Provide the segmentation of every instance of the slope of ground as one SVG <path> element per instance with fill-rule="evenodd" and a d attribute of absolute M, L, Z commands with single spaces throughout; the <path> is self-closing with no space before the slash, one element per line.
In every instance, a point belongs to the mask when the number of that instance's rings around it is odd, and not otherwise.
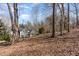
<path fill-rule="evenodd" d="M 30 38 L 27 40 L 25 40 L 21 42 L 17 43 L 13 45 L 7 46 L 0 46 L 0 55 L 4 55 L 17 56 L 15 55 L 20 56 L 25 56 L 25 55 L 29 56 L 27 55 L 32 56 L 41 56 L 39 55 L 47 56 L 51 56 L 55 55 L 62 56 L 60 55 L 66 56 L 64 55 L 68 56 L 66 55 L 70 56 L 68 55 L 79 55 L 79 29 L 75 29 L 73 30 L 69 33 L 66 33 L 66 34 L 62 36 L 58 36 L 55 38 Z"/>

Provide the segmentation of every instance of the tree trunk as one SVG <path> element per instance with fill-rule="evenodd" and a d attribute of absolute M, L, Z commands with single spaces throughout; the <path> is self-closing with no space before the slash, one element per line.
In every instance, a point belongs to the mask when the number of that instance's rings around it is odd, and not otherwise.
<path fill-rule="evenodd" d="M 62 37 L 63 32 L 62 34 L 62 22 L 63 24 L 62 19 L 62 13 L 61 15 L 60 26 L 60 34 Z"/>
<path fill-rule="evenodd" d="M 7 2 L 7 4 L 8 8 L 11 21 L 12 30 L 13 32 L 13 17 L 10 6 Z"/>
<path fill-rule="evenodd" d="M 55 3 L 53 3 L 53 13 L 52 24 L 52 36 L 54 39 L 55 35 Z"/>
<path fill-rule="evenodd" d="M 11 37 L 10 41 L 11 43 L 14 42 L 14 24 L 13 17 L 10 5 L 7 3 L 8 8 L 11 21 L 11 28 L 12 32 L 11 33 Z"/>
<path fill-rule="evenodd" d="M 62 22 L 63 24 L 62 15 L 63 15 L 62 12 L 62 7 L 61 9 L 59 4 L 57 4 L 60 10 L 61 16 L 60 23 L 59 21 L 60 29 L 60 34 L 62 37 Z"/>
<path fill-rule="evenodd" d="M 17 3 L 14 3 L 14 31 L 15 35 L 14 33 L 15 37 L 15 41 L 18 41 L 19 37 L 19 32 L 18 19 L 18 12 Z"/>
<path fill-rule="evenodd" d="M 65 20 L 64 9 L 64 4 L 62 2 L 61 6 L 62 4 L 62 19 L 63 29 L 65 29 Z"/>
<path fill-rule="evenodd" d="M 78 16 L 78 11 L 76 3 L 75 2 L 75 6 L 76 16 L 76 26 L 78 26 L 79 25 Z"/>
<path fill-rule="evenodd" d="M 68 2 L 68 23 L 67 21 L 68 25 L 68 32 L 70 32 L 69 27 L 69 23 L 70 19 L 69 15 L 70 17 L 70 15 L 69 11 L 70 7 Z"/>

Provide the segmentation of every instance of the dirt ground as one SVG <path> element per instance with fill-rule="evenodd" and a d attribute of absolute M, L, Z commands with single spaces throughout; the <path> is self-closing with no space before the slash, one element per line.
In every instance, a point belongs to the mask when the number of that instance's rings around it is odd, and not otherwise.
<path fill-rule="evenodd" d="M 72 32 L 67 33 L 62 36 L 58 36 L 55 38 L 30 38 L 21 42 L 15 43 L 14 45 L 6 46 L 0 46 L 0 55 L 3 56 L 71 56 L 69 55 L 74 56 L 79 56 L 79 29 L 75 29 L 71 31 Z"/>

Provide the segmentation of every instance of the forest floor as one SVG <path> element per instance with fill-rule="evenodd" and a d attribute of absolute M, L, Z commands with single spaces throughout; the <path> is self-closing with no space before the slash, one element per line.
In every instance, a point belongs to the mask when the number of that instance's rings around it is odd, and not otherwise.
<path fill-rule="evenodd" d="M 4 46 L 0 46 L 0 55 L 3 56 L 71 56 L 69 55 L 73 56 L 77 56 L 78 55 L 79 57 L 79 29 L 76 28 L 76 29 L 71 30 L 70 32 L 65 34 L 62 36 L 58 36 L 54 38 L 46 38 L 48 37 L 44 38 L 40 38 L 42 37 L 36 38 L 28 38 L 25 40 L 21 42 L 15 43 L 14 45 Z"/>

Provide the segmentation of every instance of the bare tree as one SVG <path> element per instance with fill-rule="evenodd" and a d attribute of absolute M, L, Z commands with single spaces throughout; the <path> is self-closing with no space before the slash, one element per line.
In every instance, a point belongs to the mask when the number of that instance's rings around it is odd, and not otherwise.
<path fill-rule="evenodd" d="M 68 2 L 68 23 L 67 21 L 68 25 L 68 33 L 70 31 L 69 28 L 69 27 L 70 15 L 69 10 L 70 12 L 70 6 Z"/>
<path fill-rule="evenodd" d="M 9 4 L 8 2 L 7 4 L 8 8 L 11 21 L 11 26 L 12 26 L 11 30 L 13 31 L 13 26 L 14 22 L 13 21 L 13 17 L 10 5 Z"/>
<path fill-rule="evenodd" d="M 62 7 L 61 9 L 60 4 L 57 4 L 59 8 L 61 16 L 60 23 L 59 21 L 60 25 L 60 35 L 62 35 L 62 25 L 63 21 L 62 16 L 63 15 L 62 12 Z"/>
<path fill-rule="evenodd" d="M 11 33 L 12 36 L 10 41 L 13 45 L 14 43 L 14 39 L 15 41 L 14 36 L 15 33 L 14 28 L 14 20 L 13 16 L 10 5 L 11 4 L 7 3 L 8 8 L 11 21 L 11 25 L 12 35 Z"/>
<path fill-rule="evenodd" d="M 79 25 L 78 16 L 78 8 L 76 3 L 73 5 L 75 6 L 76 16 L 76 26 L 78 26 Z"/>
<path fill-rule="evenodd" d="M 65 30 L 65 20 L 64 16 L 65 18 L 64 11 L 64 3 L 61 4 L 62 8 L 62 20 L 64 24 L 63 28 L 64 27 Z"/>
<path fill-rule="evenodd" d="M 39 6 L 38 5 L 40 4 L 38 4 L 34 6 L 33 10 L 32 15 L 34 22 L 33 22 L 36 29 L 35 29 L 37 33 L 38 31 L 38 22 L 39 10 Z"/>
<path fill-rule="evenodd" d="M 51 4 L 53 5 L 53 13 L 52 24 L 52 36 L 50 37 L 55 37 L 55 3 Z"/>
<path fill-rule="evenodd" d="M 13 4 L 14 10 L 14 21 L 15 33 L 15 39 L 18 39 L 19 37 L 19 31 L 18 18 L 18 10 L 17 3 L 15 3 Z"/>
<path fill-rule="evenodd" d="M 17 3 L 15 3 L 13 4 L 14 12 L 14 16 L 13 18 L 13 13 L 12 13 L 10 5 L 7 3 L 8 8 L 10 16 L 12 29 L 14 39 L 13 37 L 12 41 L 13 45 L 15 40 L 16 40 L 17 37 L 17 40 L 19 36 L 19 32 L 18 21 L 18 12 Z"/>

